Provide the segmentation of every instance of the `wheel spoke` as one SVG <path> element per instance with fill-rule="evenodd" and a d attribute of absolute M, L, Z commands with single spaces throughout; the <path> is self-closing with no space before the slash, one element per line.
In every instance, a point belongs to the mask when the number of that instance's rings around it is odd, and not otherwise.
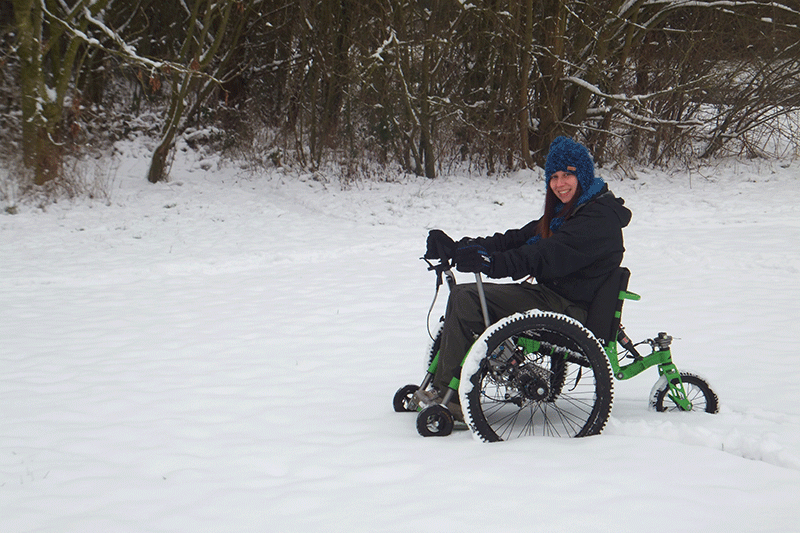
<path fill-rule="evenodd" d="M 474 388 L 467 396 L 473 427 L 485 440 L 506 440 L 528 436 L 574 437 L 598 433 L 604 425 L 609 414 L 612 394 L 610 368 L 601 347 L 586 331 L 558 315 L 550 315 L 543 317 L 529 317 L 510 321 L 507 334 L 502 328 L 497 330 L 498 340 L 495 344 L 487 341 L 486 363 L 471 378 Z M 536 340 L 536 352 L 526 353 L 517 350 L 509 350 L 508 346 L 533 346 Z M 513 351 L 515 359 L 506 361 L 503 356 Z M 516 341 L 518 337 L 525 339 L 521 344 Z"/>

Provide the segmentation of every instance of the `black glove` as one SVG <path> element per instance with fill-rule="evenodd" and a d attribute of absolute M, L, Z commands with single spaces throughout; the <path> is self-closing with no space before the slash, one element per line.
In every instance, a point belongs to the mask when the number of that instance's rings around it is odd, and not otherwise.
<path fill-rule="evenodd" d="M 433 229 L 428 234 L 424 258 L 429 259 L 446 259 L 441 257 L 440 256 L 440 249 L 446 254 L 447 258 L 452 257 L 456 246 L 454 241 L 440 229 Z"/>
<path fill-rule="evenodd" d="M 484 247 L 478 244 L 473 243 L 461 246 L 456 249 L 454 256 L 454 263 L 457 270 L 463 272 L 469 272 L 489 274 L 492 267 L 492 257 Z"/>

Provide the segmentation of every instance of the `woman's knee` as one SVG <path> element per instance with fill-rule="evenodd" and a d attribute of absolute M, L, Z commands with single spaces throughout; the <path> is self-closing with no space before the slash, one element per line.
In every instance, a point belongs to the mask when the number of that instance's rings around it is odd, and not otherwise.
<path fill-rule="evenodd" d="M 451 290 L 450 299 L 451 305 L 459 309 L 467 308 L 475 304 L 478 300 L 477 292 L 475 284 L 462 284 L 454 286 Z"/>
<path fill-rule="evenodd" d="M 480 308 L 480 303 L 475 284 L 462 284 L 452 287 L 448 302 L 448 314 L 461 319 L 470 319 L 477 316 L 482 316 Z"/>

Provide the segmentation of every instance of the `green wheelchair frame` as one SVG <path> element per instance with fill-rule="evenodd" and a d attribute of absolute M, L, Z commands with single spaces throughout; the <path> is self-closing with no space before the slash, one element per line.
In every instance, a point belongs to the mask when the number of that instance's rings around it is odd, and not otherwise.
<path fill-rule="evenodd" d="M 695 374 L 679 372 L 672 358 L 671 345 L 673 338 L 662 331 L 656 337 L 634 344 L 628 337 L 621 324 L 622 307 L 625 300 L 639 301 L 642 297 L 626 289 L 631 272 L 627 268 L 619 267 L 605 281 L 589 309 L 585 327 L 580 334 L 590 335 L 602 348 L 611 372 L 615 380 L 625 380 L 635 377 L 651 367 L 657 367 L 659 377 L 650 394 L 650 407 L 658 411 L 673 410 L 682 411 L 703 410 L 710 413 L 718 413 L 718 399 L 706 381 Z M 428 390 L 438 367 L 438 349 L 439 337 L 437 333 L 429 354 L 429 364 L 425 377 L 420 385 L 407 385 L 398 390 L 394 398 L 394 409 L 399 412 L 408 411 L 418 412 L 417 429 L 422 436 L 444 436 L 450 434 L 460 413 L 454 413 L 461 381 L 459 376 L 453 376 L 442 398 L 431 398 L 420 392 Z M 506 339 L 507 354 L 515 352 L 520 361 L 529 355 L 543 352 L 541 342 L 518 335 L 512 344 Z M 437 291 L 442 282 L 442 275 L 446 276 L 449 287 L 455 286 L 455 278 L 446 260 L 437 265 L 429 264 L 429 270 L 437 271 Z M 490 326 L 481 276 L 476 274 L 476 283 L 487 331 Z M 572 436 L 581 436 L 599 433 L 605 424 L 611 409 L 610 400 L 603 419 L 593 423 L 593 429 Z M 645 343 L 650 345 L 652 353 L 642 356 L 635 347 Z M 504 440 L 488 430 L 493 436 L 485 440 Z M 687 381 L 692 389 L 692 396 L 687 390 Z M 626 359 L 633 359 L 630 363 L 622 364 Z M 469 356 L 468 352 L 462 362 L 462 366 Z M 693 400 L 701 400 L 696 406 Z"/>
<path fill-rule="evenodd" d="M 611 276 L 620 278 L 617 299 L 611 326 L 611 331 L 616 333 L 611 341 L 604 343 L 604 349 L 609 360 L 614 377 L 618 380 L 627 380 L 640 374 L 651 367 L 656 366 L 660 377 L 664 377 L 669 390 L 667 396 L 680 410 L 691 411 L 693 406 L 691 401 L 687 395 L 680 373 L 672 360 L 671 345 L 673 338 L 664 332 L 660 332 L 656 338 L 643 341 L 649 344 L 652 350 L 649 355 L 643 356 L 637 351 L 635 346 L 626 335 L 621 323 L 622 306 L 625 300 L 639 301 L 641 296 L 627 290 L 627 285 L 630 275 L 628 268 L 621 267 Z M 628 357 L 634 359 L 630 364 L 621 365 L 620 360 L 619 346 L 625 349 Z"/>

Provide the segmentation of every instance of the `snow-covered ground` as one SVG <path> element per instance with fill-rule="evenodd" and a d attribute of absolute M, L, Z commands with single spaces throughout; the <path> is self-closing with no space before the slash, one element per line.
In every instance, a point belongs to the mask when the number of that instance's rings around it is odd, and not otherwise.
<path fill-rule="evenodd" d="M 365 183 L 345 191 L 323 177 L 253 174 L 179 155 L 168 184 L 146 184 L 147 152 L 137 144 L 123 146 L 108 205 L 100 201 L 59 202 L 43 210 L 23 204 L 16 215 L 0 215 L 0 532 L 156 533 L 505 531 L 594 532 L 800 532 L 800 356 L 796 334 L 800 325 L 800 162 L 722 162 L 697 174 L 641 171 L 635 179 L 606 178 L 635 214 L 626 234 L 626 264 L 633 272 L 630 288 L 644 299 L 626 304 L 623 322 L 635 342 L 666 331 L 677 338 L 672 348 L 678 368 L 706 376 L 720 397 L 721 413 L 655 413 L 647 410 L 647 395 L 656 379 L 655 368 L 628 382 L 615 382 L 615 403 L 608 426 L 601 436 L 582 439 L 533 438 L 486 445 L 461 430 L 446 438 L 420 438 L 413 414 L 393 412 L 391 401 L 397 387 L 422 380 L 427 339 L 425 320 L 435 281 L 420 260 L 428 228 L 440 227 L 455 237 L 487 234 L 524 224 L 540 213 L 543 197 L 541 175 L 528 171 L 502 177 L 401 178 L 395 183 Z M 440 315 L 447 293 L 443 289 L 434 316 Z"/>

